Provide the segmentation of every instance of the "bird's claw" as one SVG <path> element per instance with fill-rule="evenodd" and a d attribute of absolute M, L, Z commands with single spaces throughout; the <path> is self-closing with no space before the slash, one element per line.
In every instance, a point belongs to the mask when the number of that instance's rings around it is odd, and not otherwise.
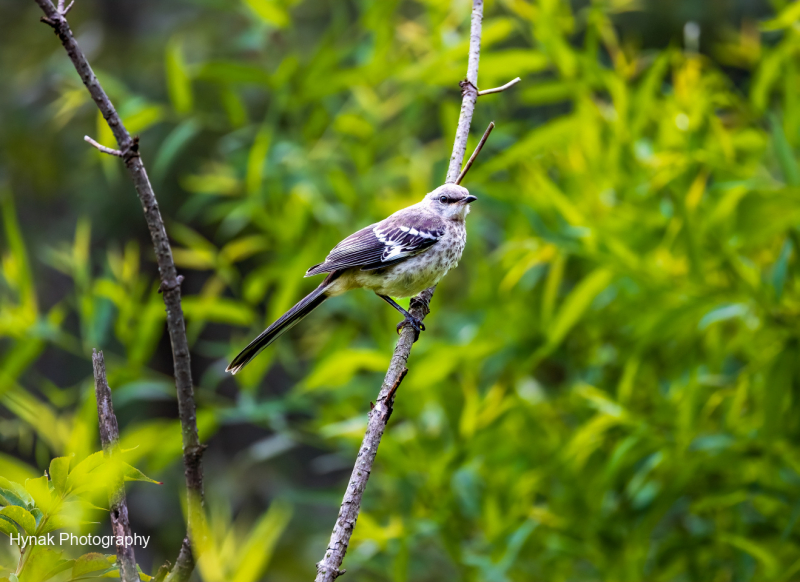
<path fill-rule="evenodd" d="M 406 325 L 410 325 L 414 329 L 415 333 L 415 341 L 417 341 L 419 337 L 421 331 L 425 331 L 426 328 L 421 320 L 412 316 L 410 317 L 406 317 L 402 322 L 398 323 L 396 328 L 398 335 Z"/>

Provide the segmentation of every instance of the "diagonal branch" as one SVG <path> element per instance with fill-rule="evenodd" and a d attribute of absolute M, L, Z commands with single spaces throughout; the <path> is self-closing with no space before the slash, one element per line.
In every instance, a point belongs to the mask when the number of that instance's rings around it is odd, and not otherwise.
<path fill-rule="evenodd" d="M 359 512 L 363 495 L 385 427 L 392 412 L 397 389 L 408 371 L 406 365 L 415 339 L 415 331 L 409 326 L 405 326 L 397 344 L 375 405 L 369 414 L 368 424 L 325 555 L 317 565 L 316 582 L 331 582 L 346 572 L 341 568 Z M 477 83 L 483 11 L 483 0 L 473 0 L 470 35 L 468 69 L 466 80 L 460 83 L 462 90 L 462 105 L 455 140 L 447 174 L 446 183 L 457 183 L 466 151 L 469 131 L 478 94 Z M 436 287 L 431 287 L 412 299 L 410 313 L 421 321 L 429 312 L 429 303 Z"/>
<path fill-rule="evenodd" d="M 473 153 L 458 176 L 455 182 L 457 184 L 461 184 L 461 183 L 485 144 L 488 138 L 495 126 L 495 124 L 492 120 L 487 128 Z"/>
<path fill-rule="evenodd" d="M 142 205 L 156 255 L 167 314 L 167 324 L 172 350 L 180 420 L 182 429 L 183 457 L 189 507 L 188 530 L 192 532 L 192 525 L 196 522 L 203 503 L 203 480 L 201 458 L 204 446 L 199 443 L 189 349 L 181 304 L 180 278 L 177 273 L 164 225 L 154 193 L 139 153 L 138 140 L 131 136 L 97 78 L 75 39 L 65 16 L 69 8 L 57 9 L 50 0 L 35 0 L 46 15 L 41 19 L 54 29 L 85 86 L 111 129 Z M 194 568 L 194 561 L 188 545 L 184 543 L 175 566 L 169 576 L 170 580 L 185 580 Z"/>
<path fill-rule="evenodd" d="M 105 457 L 109 458 L 119 453 L 118 441 L 119 435 L 117 420 L 114 413 L 110 389 L 107 381 L 103 355 L 102 351 L 93 350 L 93 366 L 101 443 Z M 109 496 L 110 512 L 113 536 L 117 539 L 127 540 L 132 538 L 123 479 L 120 474 L 112 484 Z M 134 554 L 133 545 L 117 544 L 117 561 L 120 571 L 120 578 L 122 582 L 140 582 Z"/>

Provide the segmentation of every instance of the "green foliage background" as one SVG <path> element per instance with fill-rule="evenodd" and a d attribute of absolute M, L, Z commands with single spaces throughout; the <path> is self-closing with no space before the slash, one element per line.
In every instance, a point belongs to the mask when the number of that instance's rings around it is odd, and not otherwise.
<path fill-rule="evenodd" d="M 479 99 L 470 150 L 490 119 L 499 124 L 465 185 L 479 197 L 468 222 L 469 242 L 461 265 L 439 285 L 423 339 L 415 346 L 344 567 L 358 580 L 786 580 L 800 577 L 800 326 L 800 167 L 799 3 L 774 0 L 769 4 L 673 2 L 498 0 L 487 3 L 479 83 L 485 89 L 521 75 L 523 82 L 508 92 Z M 332 300 L 233 379 L 222 370 L 237 350 L 317 283 L 301 275 L 345 235 L 417 200 L 443 180 L 459 109 L 458 81 L 465 75 L 469 1 L 275 1 L 78 2 L 69 16 L 76 34 L 131 132 L 138 133 L 182 273 L 205 458 L 211 539 L 198 579 L 309 580 L 327 542 L 346 480 L 394 341 L 397 313 L 364 292 Z M 129 462 L 166 484 L 129 487 L 134 531 L 155 537 L 137 556 L 146 573 L 175 558 L 182 536 L 180 441 L 163 310 L 142 212 L 118 161 L 84 146 L 84 133 L 110 146 L 113 140 L 33 1 L 0 6 L 0 197 L 3 221 L 0 303 L 0 475 L 17 482 L 40 476 L 53 457 L 73 454 L 78 461 L 98 449 L 90 349 L 103 348 Z M 682 25 L 692 18 L 701 24 L 700 54 L 683 46 Z M 5 566 L 15 568 L 16 548 L 0 541 Z"/>

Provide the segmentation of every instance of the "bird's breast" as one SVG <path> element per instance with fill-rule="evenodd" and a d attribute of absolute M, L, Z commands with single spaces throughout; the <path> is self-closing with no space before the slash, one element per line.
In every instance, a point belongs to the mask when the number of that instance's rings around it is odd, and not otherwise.
<path fill-rule="evenodd" d="M 445 237 L 427 251 L 384 269 L 373 271 L 352 271 L 352 276 L 357 280 L 358 285 L 370 289 L 378 294 L 394 297 L 411 297 L 436 284 L 446 275 L 449 270 L 457 266 L 463 251 L 466 238 L 464 230 L 451 236 Z"/>

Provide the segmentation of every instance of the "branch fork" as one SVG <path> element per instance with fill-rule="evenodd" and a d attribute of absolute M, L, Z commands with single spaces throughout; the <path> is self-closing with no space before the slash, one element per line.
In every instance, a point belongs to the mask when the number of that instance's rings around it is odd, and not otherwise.
<path fill-rule="evenodd" d="M 502 86 L 490 89 L 479 90 L 468 78 L 458 83 L 461 88 L 462 97 L 466 96 L 468 93 L 473 92 L 478 96 L 482 96 L 490 94 L 502 92 L 512 87 L 522 80 L 519 76 Z"/>
<path fill-rule="evenodd" d="M 359 512 L 362 499 L 384 430 L 392 413 L 394 401 L 399 386 L 408 372 L 407 363 L 415 338 L 415 331 L 408 325 L 403 330 L 394 351 L 391 362 L 375 404 L 370 403 L 367 428 L 323 559 L 317 563 L 317 574 L 315 582 L 332 582 L 344 573 L 340 568 L 344 559 Z M 468 67 L 466 79 L 459 83 L 462 94 L 462 104 L 452 153 L 448 167 L 446 183 L 460 183 L 494 127 L 494 121 L 490 124 L 473 154 L 462 170 L 473 113 L 478 96 L 503 91 L 520 82 L 519 77 L 501 87 L 478 91 L 478 70 L 483 12 L 483 0 L 474 0 L 471 19 Z M 409 312 L 421 322 L 429 313 L 429 303 L 436 287 L 430 287 L 411 300 Z"/>
<path fill-rule="evenodd" d="M 64 6 L 66 0 L 58 0 L 56 7 L 51 0 L 34 0 L 44 13 L 43 21 L 53 28 L 81 79 L 116 139 L 119 149 L 105 147 L 87 136 L 85 140 L 100 151 L 123 159 L 132 180 L 143 210 L 153 245 L 163 287 L 163 297 L 167 314 L 167 327 L 173 356 L 174 374 L 182 436 L 183 460 L 189 506 L 187 531 L 192 532 L 194 523 L 201 518 L 203 499 L 203 476 L 201 458 L 203 449 L 198 435 L 190 353 L 181 303 L 180 283 L 165 227 L 152 186 L 139 153 L 138 138 L 131 136 L 96 76 L 75 38 L 65 17 L 73 5 Z M 190 577 L 195 563 L 190 543 L 186 537 L 175 563 L 166 578 L 170 582 L 186 581 Z"/>
<path fill-rule="evenodd" d="M 139 136 L 134 136 L 131 142 L 122 150 L 110 148 L 101 144 L 89 136 L 84 136 L 84 141 L 85 141 L 103 153 L 121 158 L 126 161 L 135 157 L 139 157 Z"/>

